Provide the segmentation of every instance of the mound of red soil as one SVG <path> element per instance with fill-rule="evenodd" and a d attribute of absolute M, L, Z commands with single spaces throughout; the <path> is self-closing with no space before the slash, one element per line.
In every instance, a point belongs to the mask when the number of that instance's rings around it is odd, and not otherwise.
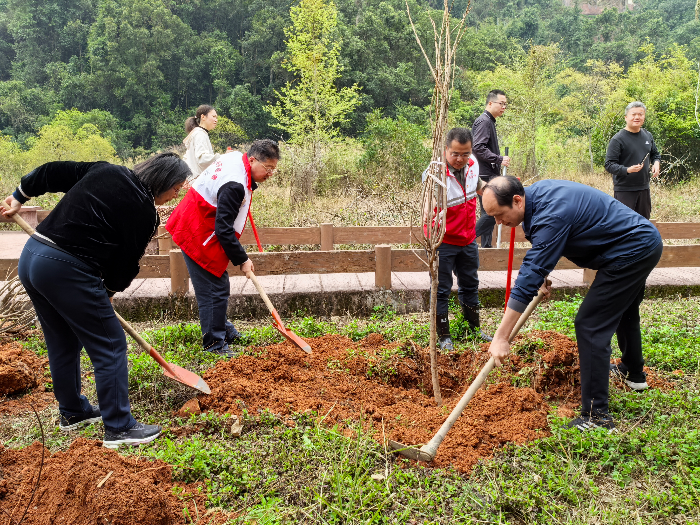
<path fill-rule="evenodd" d="M 43 387 L 45 367 L 49 360 L 45 358 L 40 358 L 30 351 L 23 350 L 20 344 L 13 342 L 0 345 L 0 396 L 4 396 L 19 393 L 31 388 Z"/>
<path fill-rule="evenodd" d="M 77 438 L 67 451 L 51 454 L 47 449 L 38 489 L 23 521 L 23 525 L 58 523 L 77 525 L 111 524 L 117 525 L 191 524 L 204 509 L 205 494 L 196 486 L 172 482 L 172 467 L 161 461 L 152 461 L 137 457 L 125 457 L 102 447 L 100 442 Z M 41 444 L 35 443 L 21 451 L 0 447 L 0 508 L 5 519 L 19 520 L 30 498 L 35 485 L 41 459 Z M 186 507 L 193 520 L 185 519 L 183 511 Z"/>
<path fill-rule="evenodd" d="M 377 333 L 356 343 L 344 336 L 330 335 L 310 340 L 314 355 L 307 356 L 287 342 L 252 350 L 257 357 L 247 356 L 220 362 L 203 376 L 213 391 L 211 395 L 199 397 L 201 409 L 241 415 L 244 408 L 253 414 L 266 408 L 282 416 L 313 410 L 323 417 L 325 425 L 342 425 L 363 420 L 365 429 L 373 428 L 377 439 L 387 438 L 408 444 L 426 443 L 436 432 L 468 386 L 489 357 L 486 352 L 469 352 L 459 355 L 439 355 L 438 362 L 444 406 L 437 409 L 432 398 L 429 355 L 427 349 L 387 342 Z M 541 373 L 533 388 L 517 388 L 512 385 L 517 370 L 505 367 L 492 373 L 489 387 L 478 392 L 443 443 L 433 465 L 442 466 L 451 465 L 461 471 L 469 471 L 480 458 L 489 457 L 497 447 L 509 442 L 522 443 L 548 434 L 547 414 L 549 410 L 543 394 L 555 399 L 572 397 L 577 389 L 568 375 Z M 552 370 L 569 361 L 568 352 L 573 342 L 567 339 L 563 348 L 555 335 L 548 347 Z"/>

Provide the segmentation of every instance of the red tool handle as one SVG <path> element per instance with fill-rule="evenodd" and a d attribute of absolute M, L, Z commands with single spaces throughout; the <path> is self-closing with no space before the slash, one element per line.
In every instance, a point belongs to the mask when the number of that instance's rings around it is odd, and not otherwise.
<path fill-rule="evenodd" d="M 506 311 L 509 298 L 511 290 L 512 272 L 513 260 L 514 255 L 515 233 L 515 228 L 511 228 L 510 235 L 510 239 L 509 254 L 507 276 L 506 290 L 504 311 Z M 506 146 L 506 156 L 508 153 L 508 149 Z M 520 180 L 519 176 L 517 180 Z"/>
<path fill-rule="evenodd" d="M 258 233 L 254 222 L 252 214 L 249 207 L 248 213 L 248 217 L 250 221 L 251 225 L 256 241 L 260 253 L 264 252 L 263 251 L 263 249 L 259 239 Z"/>
<path fill-rule="evenodd" d="M 510 240 L 509 253 L 508 264 L 507 277 L 506 290 L 505 301 L 506 305 L 504 308 L 504 312 L 507 307 L 508 302 L 511 289 L 512 274 L 513 264 L 514 250 L 516 229 L 511 227 L 510 236 Z"/>

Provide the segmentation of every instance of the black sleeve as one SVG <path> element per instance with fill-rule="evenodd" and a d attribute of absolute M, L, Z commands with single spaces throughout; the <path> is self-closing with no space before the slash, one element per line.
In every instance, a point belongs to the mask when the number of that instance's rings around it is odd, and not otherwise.
<path fill-rule="evenodd" d="M 22 178 L 19 186 L 14 194 L 15 198 L 22 203 L 25 203 L 29 198 L 39 196 L 47 193 L 66 192 L 72 188 L 77 182 L 81 180 L 96 163 L 64 161 L 46 163 L 40 166 Z"/>
<path fill-rule="evenodd" d="M 477 119 L 474 123 L 472 130 L 473 138 L 472 142 L 474 155 L 482 162 L 489 164 L 495 164 L 496 166 L 500 166 L 502 162 L 503 158 L 487 148 L 491 137 L 489 132 L 491 127 L 483 120 Z"/>
<path fill-rule="evenodd" d="M 650 132 L 649 135 L 651 144 L 650 157 L 650 165 L 657 161 L 661 161 L 661 156 L 656 146 L 655 142 Z"/>
<path fill-rule="evenodd" d="M 622 147 L 622 143 L 616 135 L 609 142 L 606 152 L 605 163 L 604 165 L 606 170 L 613 175 L 623 175 L 627 174 L 627 167 L 620 164 L 620 158 Z"/>
<path fill-rule="evenodd" d="M 248 257 L 244 249 L 235 234 L 234 223 L 239 212 L 243 201 L 245 197 L 245 189 L 240 183 L 234 182 L 228 182 L 221 187 L 217 194 L 217 207 L 215 223 L 215 233 L 219 242 L 233 265 L 240 265 L 247 261 Z"/>

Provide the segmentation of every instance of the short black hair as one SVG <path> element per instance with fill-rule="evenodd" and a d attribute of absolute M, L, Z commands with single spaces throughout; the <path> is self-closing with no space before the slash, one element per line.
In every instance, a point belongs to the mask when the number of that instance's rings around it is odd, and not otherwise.
<path fill-rule="evenodd" d="M 259 161 L 263 162 L 269 160 L 280 160 L 280 151 L 278 143 L 270 139 L 261 139 L 253 142 L 247 152 L 248 158 L 253 157 Z"/>
<path fill-rule="evenodd" d="M 518 195 L 522 197 L 525 195 L 524 187 L 519 179 L 513 176 L 499 176 L 492 179 L 485 186 L 483 191 L 490 189 L 494 194 L 499 206 L 507 206 L 512 209 L 514 195 Z"/>
<path fill-rule="evenodd" d="M 449 147 L 452 142 L 456 140 L 460 144 L 466 144 L 473 141 L 472 132 L 467 128 L 452 128 L 447 134 L 445 138 L 445 147 Z"/>
<path fill-rule="evenodd" d="M 502 95 L 502 96 L 506 96 L 505 92 L 501 90 L 497 89 L 495 89 L 490 91 L 487 95 L 486 100 L 486 102 L 487 106 L 489 102 L 495 102 L 497 101 L 499 96 Z"/>
<path fill-rule="evenodd" d="M 133 171 L 139 179 L 152 193 L 155 198 L 164 193 L 180 183 L 184 183 L 187 177 L 191 175 L 191 171 L 187 164 L 175 153 L 170 152 L 158 154 L 149 158 L 145 161 L 134 166 Z"/>

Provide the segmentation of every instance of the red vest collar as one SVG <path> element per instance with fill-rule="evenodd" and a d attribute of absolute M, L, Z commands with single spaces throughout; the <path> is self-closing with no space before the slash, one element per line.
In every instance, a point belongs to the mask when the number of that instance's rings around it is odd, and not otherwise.
<path fill-rule="evenodd" d="M 250 163 L 248 159 L 247 153 L 245 153 L 242 157 L 247 176 L 247 186 L 250 191 L 252 191 L 252 178 L 251 167 Z"/>

